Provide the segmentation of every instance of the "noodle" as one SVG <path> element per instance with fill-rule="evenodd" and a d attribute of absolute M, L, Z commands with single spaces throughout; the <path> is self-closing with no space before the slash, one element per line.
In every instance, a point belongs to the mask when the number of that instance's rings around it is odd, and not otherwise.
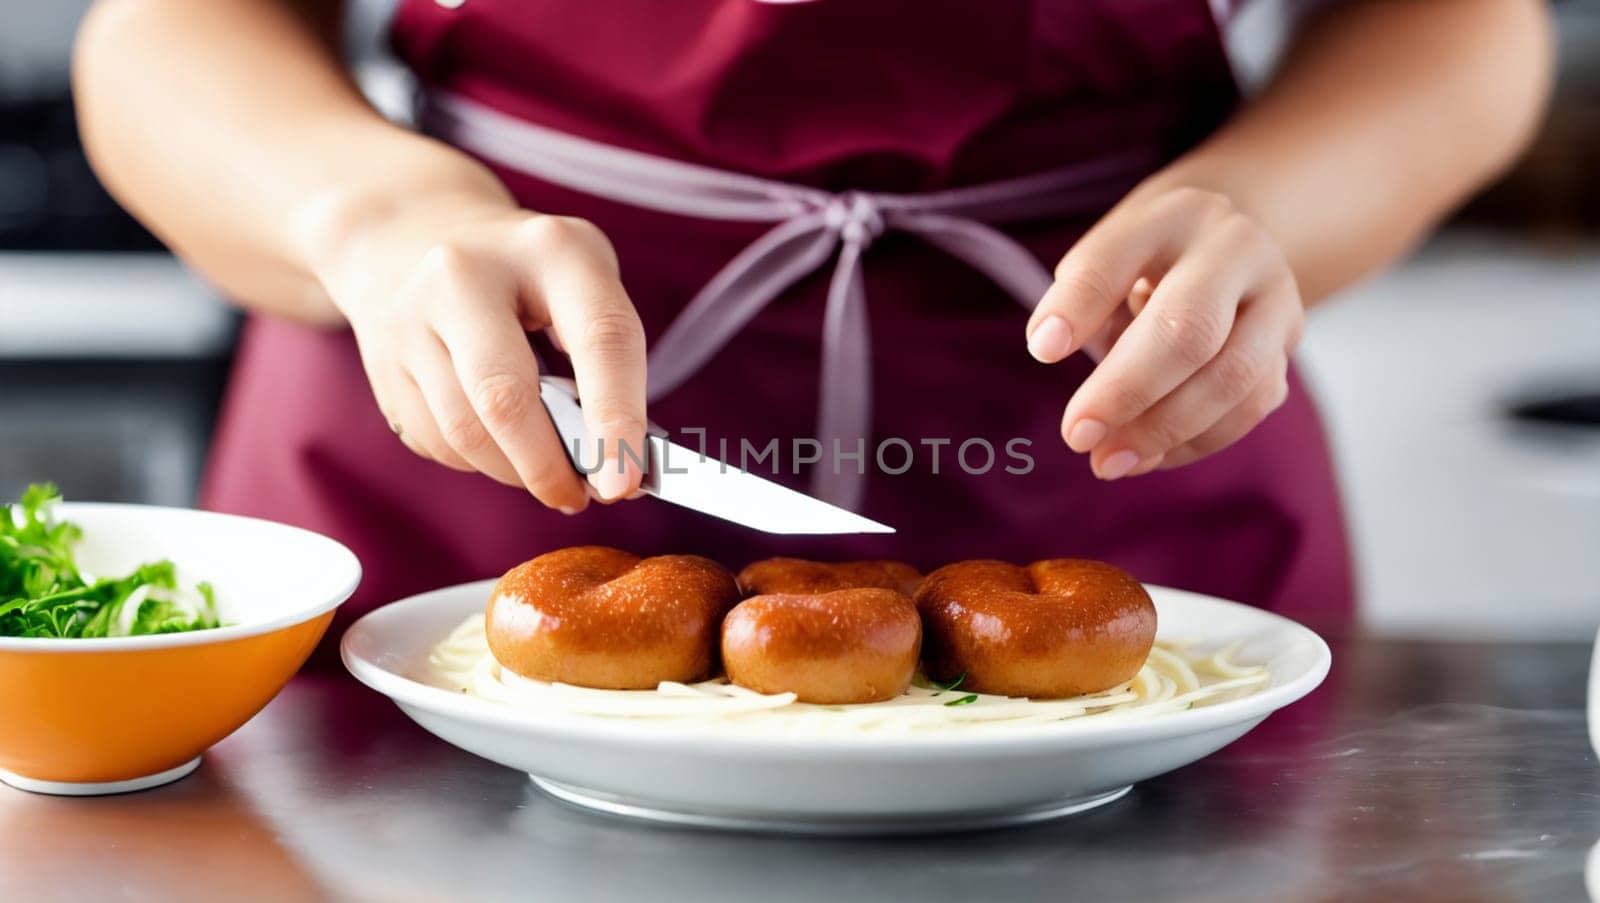
<path fill-rule="evenodd" d="M 1143 717 L 1205 705 L 1258 692 L 1270 679 L 1267 667 L 1233 662 L 1237 644 L 1204 653 L 1189 652 L 1190 643 L 1158 641 L 1140 671 L 1129 682 L 1102 692 L 1068 699 L 1034 700 L 927 686 L 920 678 L 903 695 L 884 702 L 849 705 L 816 705 L 797 702 L 794 694 L 761 694 L 717 679 L 690 684 L 664 682 L 653 690 L 602 690 L 531 680 L 502 669 L 489 652 L 482 613 L 469 617 L 431 651 L 430 664 L 451 689 L 527 711 L 660 721 L 691 719 L 708 729 L 803 731 L 810 734 L 896 733 L 944 729 L 996 729 L 1038 725 L 1091 716 L 1098 719 Z"/>

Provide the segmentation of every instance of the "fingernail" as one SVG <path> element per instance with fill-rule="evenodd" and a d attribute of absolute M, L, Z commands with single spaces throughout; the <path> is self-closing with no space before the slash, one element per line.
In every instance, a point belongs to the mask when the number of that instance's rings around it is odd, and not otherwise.
<path fill-rule="evenodd" d="M 1083 418 L 1073 425 L 1067 436 L 1067 444 L 1073 451 L 1081 453 L 1089 451 L 1107 436 L 1108 429 L 1104 423 L 1091 418 Z"/>
<path fill-rule="evenodd" d="M 622 497 L 630 491 L 630 482 L 627 474 L 622 471 L 617 461 L 607 460 L 605 464 L 597 474 L 597 488 L 603 498 L 607 500 L 614 500 Z"/>
<path fill-rule="evenodd" d="M 1111 455 L 1104 460 L 1099 470 L 1099 477 L 1104 480 L 1116 480 L 1128 474 L 1139 462 L 1139 457 L 1137 453 L 1131 450 L 1122 450 Z"/>
<path fill-rule="evenodd" d="M 1049 314 L 1034 329 L 1028 337 L 1028 350 L 1033 357 L 1044 363 L 1053 363 L 1065 357 L 1071 348 L 1072 336 L 1069 324 L 1059 316 Z"/>
<path fill-rule="evenodd" d="M 580 513 L 578 508 L 567 506 L 562 506 L 558 510 L 565 515 L 572 516 Z"/>
<path fill-rule="evenodd" d="M 1165 457 L 1163 453 L 1141 461 L 1138 467 L 1129 473 L 1128 476 L 1142 476 L 1151 472 L 1160 466 Z"/>

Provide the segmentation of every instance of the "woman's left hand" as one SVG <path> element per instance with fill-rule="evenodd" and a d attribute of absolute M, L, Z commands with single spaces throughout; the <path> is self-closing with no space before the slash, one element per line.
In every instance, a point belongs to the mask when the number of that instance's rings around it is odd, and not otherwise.
<path fill-rule="evenodd" d="M 1137 190 L 1111 211 L 1073 246 L 1056 268 L 1055 279 L 1027 324 L 1028 349 L 1036 359 L 1051 364 L 1082 348 L 1100 356 L 1099 363 L 1066 405 L 1061 435 L 1073 451 L 1088 452 L 1095 475 L 1108 480 L 1186 464 L 1235 443 L 1282 403 L 1287 395 L 1287 359 L 1302 335 L 1304 310 L 1293 273 L 1275 241 L 1222 194 L 1186 187 L 1162 190 Z"/>

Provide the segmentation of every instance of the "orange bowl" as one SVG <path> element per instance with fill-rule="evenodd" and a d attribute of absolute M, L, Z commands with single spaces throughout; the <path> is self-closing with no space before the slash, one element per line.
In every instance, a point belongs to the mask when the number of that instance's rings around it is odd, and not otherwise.
<path fill-rule="evenodd" d="M 360 578 L 360 564 L 346 546 L 308 531 L 257 519 L 144 505 L 62 504 L 56 516 L 83 526 L 83 539 L 76 552 L 81 570 L 88 574 L 122 574 L 146 561 L 173 559 L 182 585 L 205 581 L 214 585 L 222 628 L 164 635 L 86 639 L 0 638 L 0 781 L 31 791 L 71 794 L 125 792 L 175 780 L 193 770 L 202 752 L 249 720 L 279 692 L 316 646 L 337 608 L 354 590 Z"/>

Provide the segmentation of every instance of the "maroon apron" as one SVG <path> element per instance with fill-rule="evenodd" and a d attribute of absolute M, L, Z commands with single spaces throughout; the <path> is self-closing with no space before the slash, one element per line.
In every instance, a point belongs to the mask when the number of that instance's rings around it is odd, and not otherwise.
<path fill-rule="evenodd" d="M 598 507 L 572 518 L 543 508 L 526 493 L 416 458 L 391 435 L 368 390 L 352 336 L 254 316 L 245 329 L 201 498 L 204 506 L 301 525 L 344 541 L 361 557 L 366 577 L 338 623 L 406 594 L 488 576 L 551 548 L 594 543 L 650 553 L 702 553 L 734 568 L 767 556 L 900 558 L 925 569 L 963 558 L 1093 557 L 1119 563 L 1144 580 L 1242 600 L 1331 631 L 1347 625 L 1353 610 L 1349 556 L 1325 438 L 1310 399 L 1292 373 L 1288 402 L 1235 447 L 1184 468 L 1104 484 L 1059 439 L 1060 412 L 1091 366 L 1082 356 L 1048 367 L 1025 352 L 1025 311 L 986 278 L 913 238 L 888 233 L 863 258 L 872 338 L 873 438 L 904 437 L 918 452 L 906 473 L 868 475 L 862 513 L 900 529 L 894 536 L 792 537 L 764 535 L 652 500 Z M 1206 0 L 1000 3 L 849 0 L 774 5 L 743 0 L 679 0 L 665 5 L 469 0 L 453 10 L 416 0 L 402 3 L 392 28 L 396 48 L 422 79 L 529 121 L 633 150 L 820 188 L 912 193 L 1000 180 L 1143 146 L 1171 159 L 1216 127 L 1238 98 Z M 689 382 L 650 408 L 651 419 L 670 427 L 703 427 L 710 442 L 787 443 L 814 433 L 825 267 L 770 304 Z M 589 218 L 610 236 L 648 336 L 657 337 L 694 293 L 767 225 L 690 219 L 613 203 L 498 168 L 497 173 L 527 208 Z M 1078 216 L 1005 228 L 1049 266 L 1092 220 Z M 988 439 L 1000 456 L 988 474 L 967 474 L 953 456 L 966 438 Z M 1031 473 L 1006 474 L 1004 447 L 1012 438 L 1030 439 Z M 781 481 L 804 489 L 807 475 L 785 468 Z"/>

